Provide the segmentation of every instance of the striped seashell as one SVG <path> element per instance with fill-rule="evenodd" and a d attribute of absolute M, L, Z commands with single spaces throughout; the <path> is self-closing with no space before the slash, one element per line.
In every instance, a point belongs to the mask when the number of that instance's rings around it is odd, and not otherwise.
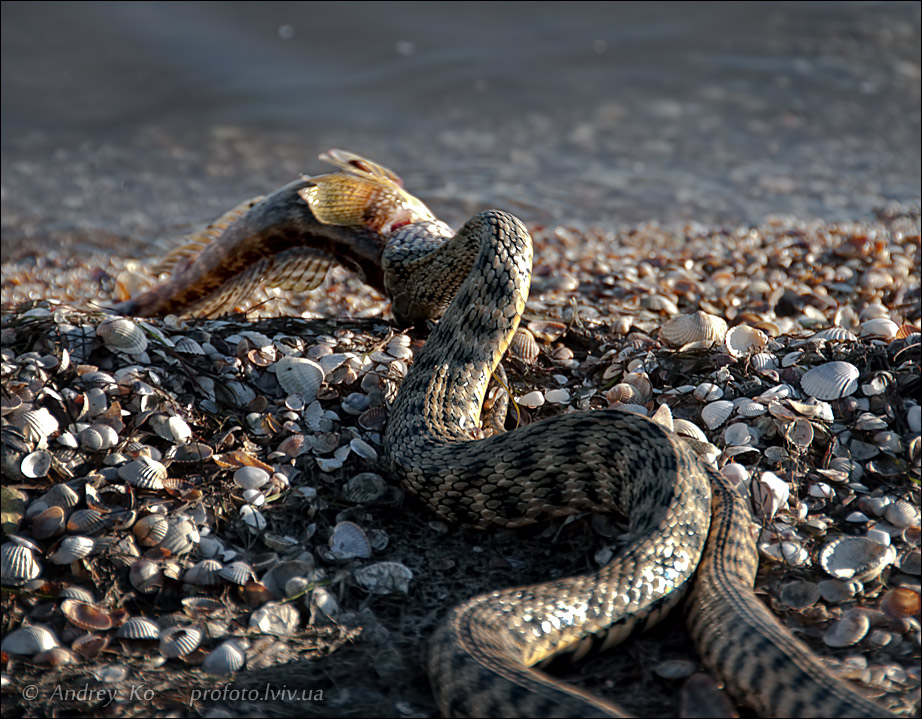
<path fill-rule="evenodd" d="M 729 418 L 733 411 L 734 406 L 732 401 L 726 400 L 718 400 L 707 404 L 701 409 L 701 419 L 709 429 L 715 429 L 721 425 Z"/>
<path fill-rule="evenodd" d="M 186 354 L 205 355 L 205 351 L 199 343 L 192 338 L 183 336 L 175 341 L 175 347 L 176 351 Z"/>
<path fill-rule="evenodd" d="M 159 625 L 155 622 L 145 617 L 132 617 L 125 622 L 116 632 L 116 637 L 132 640 L 159 640 L 161 633 Z"/>
<path fill-rule="evenodd" d="M 141 354 L 147 349 L 148 341 L 144 332 L 133 320 L 123 317 L 103 320 L 96 328 L 96 334 L 106 345 L 109 349 L 133 355 Z"/>
<path fill-rule="evenodd" d="M 750 357 L 750 365 L 754 370 L 759 371 L 778 369 L 778 361 L 776 356 L 768 352 L 757 352 Z"/>
<path fill-rule="evenodd" d="M 25 477 L 32 478 L 36 478 L 45 477 L 50 469 L 52 464 L 52 455 L 48 452 L 44 450 L 37 450 L 26 455 L 22 460 L 20 464 L 20 470 Z"/>
<path fill-rule="evenodd" d="M 353 575 L 358 585 L 373 594 L 408 594 L 409 584 L 413 577 L 412 571 L 402 564 L 395 562 L 380 562 L 362 567 L 356 570 Z"/>
<path fill-rule="evenodd" d="M 62 565 L 69 564 L 89 555 L 95 548 L 95 542 L 91 537 L 79 536 L 68 536 L 58 542 L 54 551 L 49 554 L 48 559 L 54 564 Z"/>
<path fill-rule="evenodd" d="M 21 414 L 21 429 L 26 439 L 32 442 L 39 443 L 43 442 L 58 429 L 58 422 L 45 407 L 34 410 L 29 410 Z"/>
<path fill-rule="evenodd" d="M 333 558 L 339 560 L 358 558 L 367 558 L 371 556 L 371 548 L 365 532 L 357 524 L 350 522 L 340 522 L 335 526 L 329 541 L 329 547 Z"/>
<path fill-rule="evenodd" d="M 816 332 L 810 337 L 810 341 L 846 342 L 853 342 L 857 341 L 857 337 L 850 331 L 842 327 L 832 327 Z"/>
<path fill-rule="evenodd" d="M 363 412 L 358 418 L 358 425 L 363 429 L 370 431 L 380 431 L 385 426 L 387 418 L 387 408 L 383 406 L 373 407 Z"/>
<path fill-rule="evenodd" d="M 387 488 L 387 484 L 381 476 L 372 472 L 364 472 L 357 475 L 346 482 L 343 495 L 348 501 L 359 503 L 369 503 L 381 498 L 385 493 Z"/>
<path fill-rule="evenodd" d="M 881 601 L 881 609 L 888 615 L 896 619 L 902 619 L 913 616 L 918 617 L 922 608 L 922 597 L 917 589 L 910 587 L 896 587 L 887 591 Z"/>
<path fill-rule="evenodd" d="M 874 339 L 890 340 L 895 338 L 900 326 L 886 317 L 879 317 L 864 321 L 860 326 L 859 331 L 859 336 Z"/>
<path fill-rule="evenodd" d="M 77 505 L 80 501 L 80 497 L 71 487 L 66 484 L 56 484 L 43 494 L 40 499 L 50 506 L 60 506 L 66 510 Z"/>
<path fill-rule="evenodd" d="M 169 516 L 167 533 L 159 544 L 160 548 L 168 551 L 172 556 L 178 556 L 188 553 L 199 542 L 200 536 L 193 522 L 183 515 Z"/>
<path fill-rule="evenodd" d="M 142 558 L 134 562 L 131 566 L 129 572 L 129 579 L 133 587 L 142 593 L 152 593 L 157 591 L 163 586 L 164 576 L 161 567 L 156 563 L 150 560 Z"/>
<path fill-rule="evenodd" d="M 652 399 L 653 391 L 652 384 L 647 374 L 642 372 L 629 372 L 622 377 L 622 382 L 631 386 L 635 392 L 634 396 L 631 401 L 640 404 L 644 405 Z"/>
<path fill-rule="evenodd" d="M 721 318 L 701 311 L 691 314 L 679 315 L 665 322 L 660 329 L 660 340 L 669 347 L 684 349 L 706 348 L 723 341 L 727 333 L 727 322 Z"/>
<path fill-rule="evenodd" d="M 235 561 L 221 568 L 218 573 L 220 577 L 229 582 L 240 585 L 244 585 L 256 578 L 253 568 L 245 562 L 241 561 Z"/>
<path fill-rule="evenodd" d="M 806 372 L 801 378 L 801 387 L 804 392 L 812 397 L 823 400 L 833 400 L 852 395 L 858 388 L 859 370 L 853 364 L 842 361 L 834 361 L 819 365 Z"/>
<path fill-rule="evenodd" d="M 64 532 L 66 525 L 66 516 L 63 507 L 51 506 L 34 515 L 31 519 L 31 534 L 33 538 L 41 540 L 48 539 L 58 535 Z"/>
<path fill-rule="evenodd" d="M 74 585 L 68 585 L 59 593 L 58 598 L 61 599 L 73 599 L 87 603 L 93 603 L 94 599 L 93 594 L 89 591 L 81 587 Z"/>
<path fill-rule="evenodd" d="M 118 476 L 133 486 L 154 491 L 164 489 L 163 480 L 167 475 L 167 469 L 163 464 L 149 457 L 142 456 L 137 460 L 124 464 L 118 468 Z"/>
<path fill-rule="evenodd" d="M 74 511 L 67 520 L 67 531 L 71 533 L 87 535 L 91 535 L 96 534 L 104 530 L 109 525 L 109 515 L 105 512 L 96 509 L 88 508 Z"/>
<path fill-rule="evenodd" d="M 221 563 L 213 559 L 205 559 L 190 567 L 183 576 L 183 581 L 189 584 L 202 587 L 208 587 L 219 586 L 221 583 L 221 573 L 222 567 Z"/>
<path fill-rule="evenodd" d="M 728 330 L 725 336 L 724 346 L 729 354 L 734 357 L 741 357 L 757 351 L 764 347 L 768 340 L 767 335 L 762 331 L 745 324 L 740 324 Z"/>
<path fill-rule="evenodd" d="M 74 625 L 87 631 L 107 631 L 114 626 L 114 615 L 107 610 L 91 604 L 72 599 L 68 599 L 61 603 L 60 608 L 65 617 Z"/>
<path fill-rule="evenodd" d="M 279 383 L 285 392 L 292 394 L 298 394 L 308 403 L 313 402 L 316 398 L 325 376 L 324 370 L 320 364 L 309 359 L 286 356 L 278 360 L 273 366 Z"/>
<path fill-rule="evenodd" d="M 882 570 L 896 559 L 896 549 L 892 546 L 884 546 L 865 537 L 841 537 L 827 544 L 820 553 L 820 565 L 831 576 L 842 580 L 853 579 L 860 582 L 866 582 L 878 576 Z"/>
<path fill-rule="evenodd" d="M 49 628 L 39 625 L 24 625 L 8 634 L 3 638 L 1 647 L 4 653 L 26 656 L 33 656 L 41 652 L 49 650 L 59 645 L 58 639 Z"/>
<path fill-rule="evenodd" d="M 161 633 L 159 643 L 161 654 L 168 658 L 175 658 L 188 655 L 200 645 L 203 635 L 199 628 L 192 626 L 172 626 Z"/>
<path fill-rule="evenodd" d="M 509 349 L 513 356 L 523 360 L 527 364 L 533 364 L 537 359 L 540 353 L 540 348 L 532 332 L 525 328 L 519 327 L 513 337 Z"/>
<path fill-rule="evenodd" d="M 765 405 L 750 398 L 740 398 L 734 401 L 734 406 L 741 417 L 752 417 L 759 416 L 766 413 L 768 409 Z"/>
<path fill-rule="evenodd" d="M 10 584 L 17 585 L 36 578 L 41 574 L 43 568 L 35 556 L 35 550 L 28 546 L 10 542 L 2 545 L 0 549 L 0 574 L 4 585 Z"/>
<path fill-rule="evenodd" d="M 118 444 L 119 440 L 118 434 L 111 426 L 103 424 L 94 424 L 84 429 L 79 433 L 78 438 L 80 443 L 83 448 L 93 451 L 106 450 Z"/>
<path fill-rule="evenodd" d="M 697 440 L 701 442 L 708 442 L 707 435 L 694 423 L 681 418 L 676 418 L 673 420 L 674 428 L 674 432 L 679 435 L 689 437 Z"/>
<path fill-rule="evenodd" d="M 132 529 L 133 533 L 137 540 L 141 545 L 150 547 L 158 545 L 166 535 L 169 527 L 169 523 L 167 517 L 161 514 L 150 514 L 139 519 L 134 525 Z"/>
<path fill-rule="evenodd" d="M 709 402 L 722 399 L 724 393 L 722 389 L 714 383 L 708 382 L 704 382 L 695 387 L 693 392 L 693 396 L 700 401 L 705 402 Z"/>
<path fill-rule="evenodd" d="M 919 525 L 920 521 L 920 512 L 918 508 L 909 501 L 900 500 L 889 503 L 884 510 L 884 518 L 893 525 L 900 528 Z"/>
<path fill-rule="evenodd" d="M 210 674 L 221 675 L 229 675 L 241 670 L 245 665 L 245 653 L 241 649 L 237 640 L 227 640 L 206 656 L 201 666 L 204 671 Z"/>

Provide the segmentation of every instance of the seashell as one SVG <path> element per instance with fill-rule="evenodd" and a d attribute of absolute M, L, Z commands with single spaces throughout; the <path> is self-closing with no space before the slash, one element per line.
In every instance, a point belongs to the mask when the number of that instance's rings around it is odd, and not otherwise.
<path fill-rule="evenodd" d="M 673 419 L 674 428 L 674 432 L 679 435 L 689 437 L 704 443 L 708 441 L 707 435 L 695 424 L 687 420 L 680 418 Z"/>
<path fill-rule="evenodd" d="M 357 417 L 369 407 L 369 396 L 361 392 L 354 392 L 347 395 L 342 401 L 341 406 L 346 413 Z"/>
<path fill-rule="evenodd" d="M 767 557 L 794 567 L 806 565 L 809 559 L 809 554 L 800 543 L 786 540 L 780 542 L 760 543 L 759 548 L 763 553 Z"/>
<path fill-rule="evenodd" d="M 289 636 L 297 632 L 300 619 L 298 611 L 291 603 L 268 602 L 250 615 L 249 623 L 250 627 L 262 633 L 278 636 Z"/>
<path fill-rule="evenodd" d="M 734 406 L 741 417 L 752 417 L 759 416 L 766 413 L 768 409 L 765 405 L 749 398 L 741 398 L 734 401 Z"/>
<path fill-rule="evenodd" d="M 857 337 L 850 331 L 842 327 L 832 327 L 816 332 L 810 337 L 810 341 L 847 342 L 853 342 L 857 341 Z"/>
<path fill-rule="evenodd" d="M 719 400 L 706 404 L 701 410 L 701 419 L 709 429 L 715 429 L 724 423 L 731 415 L 734 407 L 733 402 L 726 400 Z"/>
<path fill-rule="evenodd" d="M 245 654 L 238 645 L 237 640 L 227 640 L 206 656 L 201 666 L 204 671 L 210 674 L 221 675 L 229 675 L 241 670 L 245 665 Z"/>
<path fill-rule="evenodd" d="M 720 470 L 721 474 L 736 487 L 741 487 L 749 480 L 750 474 L 746 467 L 735 462 L 731 462 L 724 465 Z"/>
<path fill-rule="evenodd" d="M 894 338 L 899 330 L 899 326 L 887 317 L 879 317 L 866 320 L 860 325 L 859 332 L 859 337 L 864 337 L 874 339 L 890 340 Z"/>
<path fill-rule="evenodd" d="M 843 613 L 842 617 L 831 625 L 824 634 L 823 640 L 829 647 L 844 647 L 856 644 L 865 637 L 870 627 L 870 620 L 866 613 L 859 609 L 850 609 Z"/>
<path fill-rule="evenodd" d="M 806 372 L 801 378 L 801 387 L 805 393 L 812 397 L 823 400 L 833 400 L 851 395 L 858 389 L 859 369 L 850 363 L 841 361 L 833 361 L 818 366 Z"/>
<path fill-rule="evenodd" d="M 693 392 L 693 396 L 700 401 L 705 402 L 710 402 L 722 399 L 724 392 L 720 387 L 710 382 L 705 382 L 698 385 Z"/>
<path fill-rule="evenodd" d="M 229 564 L 220 569 L 218 573 L 220 577 L 234 584 L 243 585 L 256 578 L 255 572 L 251 566 L 245 562 L 241 561 L 237 561 Z"/>
<path fill-rule="evenodd" d="M 59 506 L 66 510 L 77 505 L 80 501 L 80 497 L 71 487 L 66 484 L 56 484 L 43 494 L 41 498 L 44 502 L 50 506 Z"/>
<path fill-rule="evenodd" d="M 174 415 L 170 416 L 160 415 L 155 415 L 150 418 L 150 425 L 156 434 L 162 438 L 168 440 L 181 444 L 187 442 L 192 437 L 192 431 L 188 424 L 180 417 Z"/>
<path fill-rule="evenodd" d="M 896 619 L 900 619 L 919 615 L 922 608 L 922 597 L 917 589 L 909 587 L 896 587 L 887 591 L 881 601 L 881 609 L 890 616 Z"/>
<path fill-rule="evenodd" d="M 398 562 L 379 562 L 356 569 L 353 575 L 357 583 L 367 591 L 373 594 L 409 594 L 409 584 L 413 577 L 411 570 Z"/>
<path fill-rule="evenodd" d="M 265 485 L 269 480 L 271 476 L 268 472 L 258 467 L 250 466 L 243 466 L 236 470 L 233 477 L 235 484 L 244 489 L 257 489 Z"/>
<path fill-rule="evenodd" d="M 721 318 L 701 311 L 691 314 L 679 315 L 665 322 L 660 329 L 660 339 L 667 347 L 686 349 L 706 348 L 723 341 L 727 333 L 727 322 Z"/>
<path fill-rule="evenodd" d="M 275 362 L 273 366 L 279 383 L 283 390 L 289 394 L 299 394 L 307 404 L 315 400 L 325 376 L 324 371 L 320 364 L 309 359 L 286 356 Z"/>
<path fill-rule="evenodd" d="M 652 383 L 647 375 L 642 372 L 629 372 L 622 377 L 622 382 L 631 386 L 634 390 L 634 395 L 631 401 L 640 405 L 644 405 L 652 399 L 653 391 Z"/>
<path fill-rule="evenodd" d="M 50 506 L 32 517 L 31 522 L 32 534 L 33 538 L 41 540 L 50 538 L 56 536 L 64 531 L 66 525 L 65 512 L 62 507 L 54 506 Z"/>
<path fill-rule="evenodd" d="M 757 352 L 751 355 L 750 360 L 750 365 L 755 371 L 773 370 L 778 368 L 778 361 L 774 354 L 766 352 Z"/>
<path fill-rule="evenodd" d="M 545 397 L 548 402 L 559 404 L 569 404 L 571 397 L 569 392 L 567 389 L 560 388 L 549 390 L 545 393 Z"/>
<path fill-rule="evenodd" d="M 77 536 L 64 537 L 56 546 L 56 550 L 47 557 L 54 564 L 62 565 L 69 564 L 89 555 L 95 548 L 95 542 L 91 537 Z"/>
<path fill-rule="evenodd" d="M 534 409 L 543 405 L 545 401 L 543 393 L 536 390 L 515 398 L 515 402 L 520 405 L 533 409 Z"/>
<path fill-rule="evenodd" d="M 163 585 L 164 576 L 160 566 L 152 561 L 145 559 L 139 559 L 131 565 L 129 573 L 129 579 L 132 585 L 139 591 L 143 593 L 150 593 L 158 591 Z"/>
<path fill-rule="evenodd" d="M 795 609 L 805 609 L 813 605 L 820 599 L 821 595 L 820 589 L 816 583 L 807 581 L 794 581 L 786 584 L 782 587 L 778 598 L 786 605 Z"/>
<path fill-rule="evenodd" d="M 800 451 L 805 451 L 809 448 L 813 441 L 815 433 L 812 423 L 807 419 L 803 418 L 799 418 L 788 425 L 785 431 L 785 438 Z"/>
<path fill-rule="evenodd" d="M 854 579 L 860 582 L 865 582 L 877 577 L 884 568 L 896 559 L 896 550 L 891 546 L 883 546 L 864 537 L 841 537 L 827 544 L 820 553 L 820 564 L 829 575 L 839 579 Z"/>
<path fill-rule="evenodd" d="M 142 456 L 137 460 L 127 463 L 119 467 L 117 472 L 119 477 L 123 479 L 133 486 L 143 489 L 155 490 L 162 490 L 164 486 L 162 481 L 167 475 L 167 469 L 163 464 L 149 457 Z"/>
<path fill-rule="evenodd" d="M 239 514 L 242 521 L 251 529 L 261 533 L 267 526 L 267 521 L 260 511 L 251 504 L 246 504 L 240 507 Z M 265 499 L 257 490 L 247 490 L 244 494 L 244 499 L 249 502 L 253 502 L 253 498 L 246 496 L 251 493 L 259 495 L 261 499 Z"/>
<path fill-rule="evenodd" d="M 161 633 L 159 625 L 155 622 L 145 617 L 132 617 L 125 622 L 116 632 L 116 637 L 134 640 L 159 640 Z"/>
<path fill-rule="evenodd" d="M 173 461 L 182 463 L 203 462 L 209 460 L 213 456 L 214 452 L 210 446 L 206 444 L 193 442 L 176 447 L 171 453 L 170 457 Z"/>
<path fill-rule="evenodd" d="M 161 654 L 168 658 L 175 658 L 188 655 L 200 645 L 203 635 L 201 630 L 194 626 L 182 626 L 176 625 L 165 630 L 160 634 L 159 645 Z"/>
<path fill-rule="evenodd" d="M 762 331 L 744 324 L 733 327 L 726 332 L 724 344 L 729 354 L 734 357 L 741 357 L 757 351 L 764 347 L 769 338 Z"/>
<path fill-rule="evenodd" d="M 40 408 L 36 410 L 29 410 L 22 413 L 21 420 L 23 436 L 29 441 L 37 443 L 41 443 L 58 429 L 58 422 L 50 412 L 45 408 Z"/>
<path fill-rule="evenodd" d="M 900 528 L 919 525 L 920 521 L 920 510 L 910 502 L 903 500 L 897 500 L 887 505 L 884 511 L 884 518 L 893 525 Z"/>
<path fill-rule="evenodd" d="M 909 430 L 914 433 L 922 432 L 922 405 L 917 405 L 912 406 L 908 409 L 906 419 Z"/>
<path fill-rule="evenodd" d="M 193 522 L 183 515 L 169 516 L 167 532 L 159 544 L 160 548 L 166 550 L 173 556 L 179 556 L 187 553 L 199 542 L 200 536 Z"/>
<path fill-rule="evenodd" d="M 188 569 L 183 576 L 183 581 L 189 584 L 202 587 L 211 587 L 220 585 L 222 565 L 217 560 L 211 559 L 206 559 L 197 563 Z"/>
<path fill-rule="evenodd" d="M 368 558 L 372 555 L 370 544 L 364 531 L 354 523 L 346 521 L 337 523 L 329 540 L 329 549 L 333 559 L 342 560 L 356 558 Z"/>
<path fill-rule="evenodd" d="M 112 628 L 114 624 L 112 614 L 106 610 L 91 604 L 72 599 L 68 599 L 61 603 L 61 611 L 70 622 L 81 629 L 88 631 L 106 631 Z"/>
<path fill-rule="evenodd" d="M 749 428 L 745 423 L 737 422 L 728 426 L 724 431 L 724 440 L 727 445 L 732 446 L 750 444 L 752 441 L 752 436 Z"/>
<path fill-rule="evenodd" d="M 118 444 L 119 440 L 118 434 L 111 426 L 103 424 L 94 424 L 84 429 L 79 433 L 78 438 L 82 447 L 92 451 L 96 451 L 108 449 Z"/>
<path fill-rule="evenodd" d="M 97 656 L 108 646 L 109 642 L 108 637 L 90 633 L 79 637 L 71 643 L 71 648 L 85 659 L 91 659 Z"/>
<path fill-rule="evenodd" d="M 854 597 L 862 588 L 862 584 L 854 580 L 842 580 L 834 579 L 832 580 L 823 580 L 817 585 L 824 600 L 833 604 L 847 601 Z"/>
<path fill-rule="evenodd" d="M 625 383 L 619 383 L 612 386 L 605 394 L 607 400 L 612 405 L 623 403 L 632 403 L 637 393 L 632 385 Z"/>
<path fill-rule="evenodd" d="M 108 524 L 108 514 L 99 510 L 90 508 L 77 510 L 71 514 L 67 522 L 67 531 L 76 534 L 90 535 L 100 533 Z"/>
<path fill-rule="evenodd" d="M 533 364 L 537 359 L 540 353 L 540 348 L 532 332 L 520 326 L 516 331 L 510 344 L 509 349 L 513 356 L 523 360 L 527 364 Z"/>
<path fill-rule="evenodd" d="M 771 520 L 779 510 L 787 504 L 790 494 L 790 488 L 784 480 L 772 472 L 763 472 L 751 483 L 752 502 L 756 513 L 767 521 Z"/>
<path fill-rule="evenodd" d="M 548 343 L 556 342 L 567 330 L 567 324 L 552 320 L 533 320 L 529 322 L 528 329 L 534 337 Z"/>
<path fill-rule="evenodd" d="M 140 354 L 147 349 L 148 341 L 144 332 L 134 321 L 128 318 L 121 317 L 105 320 L 96 327 L 96 334 L 106 345 L 110 349 L 133 355 Z"/>
<path fill-rule="evenodd" d="M 368 431 L 380 431 L 385 426 L 387 419 L 387 409 L 382 405 L 377 407 L 373 407 L 363 412 L 358 418 L 357 422 L 360 427 Z"/>
<path fill-rule="evenodd" d="M 25 477 L 32 478 L 37 478 L 46 476 L 52 465 L 52 455 L 48 452 L 44 450 L 37 450 L 26 455 L 22 460 L 20 466 L 20 470 Z"/>
<path fill-rule="evenodd" d="M 36 578 L 42 573 L 42 566 L 35 557 L 35 551 L 31 547 L 9 542 L 0 546 L 0 575 L 4 585 L 18 585 Z"/>
<path fill-rule="evenodd" d="M 152 514 L 143 517 L 136 522 L 132 529 L 134 535 L 142 546 L 155 546 L 159 544 L 166 535 L 169 527 L 169 523 L 166 516 L 159 514 Z"/>
<path fill-rule="evenodd" d="M 374 447 L 364 440 L 360 438 L 353 438 L 349 444 L 351 451 L 361 457 L 370 461 L 377 461 L 378 457 L 378 454 Z"/>
<path fill-rule="evenodd" d="M 900 559 L 900 569 L 905 573 L 919 576 L 922 572 L 922 553 L 917 549 L 913 549 L 905 551 Z M 916 544 L 918 544 L 919 536 L 919 526 L 905 528 L 903 534 L 905 542 L 912 542 L 914 538 Z"/>
<path fill-rule="evenodd" d="M 25 625 L 12 631 L 4 637 L 0 646 L 4 653 L 27 656 L 33 656 L 41 652 L 49 650 L 59 645 L 58 639 L 50 629 L 40 625 Z"/>
<path fill-rule="evenodd" d="M 334 624 L 336 617 L 340 612 L 340 608 L 338 603 L 333 595 L 323 587 L 316 587 L 311 591 L 309 603 L 310 611 L 310 624 L 315 625 Z"/>

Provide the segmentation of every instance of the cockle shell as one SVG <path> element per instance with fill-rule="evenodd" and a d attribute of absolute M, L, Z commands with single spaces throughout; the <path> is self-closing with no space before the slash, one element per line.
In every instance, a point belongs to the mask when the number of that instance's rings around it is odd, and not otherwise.
<path fill-rule="evenodd" d="M 37 450 L 30 453 L 24 457 L 20 465 L 20 470 L 25 477 L 34 478 L 45 477 L 50 469 L 52 464 L 52 455 L 48 452 L 44 450 Z"/>
<path fill-rule="evenodd" d="M 157 623 L 145 617 L 132 617 L 125 622 L 116 632 L 116 636 L 119 637 L 134 640 L 158 640 L 161 634 L 161 630 Z"/>
<path fill-rule="evenodd" d="M 533 364 L 537 359 L 540 353 L 540 348 L 532 332 L 520 326 L 514 335 L 509 348 L 512 355 L 521 359 L 528 364 Z"/>
<path fill-rule="evenodd" d="M 864 638 L 870 627 L 870 621 L 868 615 L 860 609 L 850 609 L 845 612 L 842 617 L 829 627 L 823 637 L 824 643 L 832 647 L 844 647 L 856 644 Z"/>
<path fill-rule="evenodd" d="M 862 323 L 859 330 L 859 336 L 875 339 L 891 340 L 895 337 L 900 326 L 886 317 L 880 317 L 867 320 Z"/>
<path fill-rule="evenodd" d="M 762 348 L 766 344 L 768 339 L 765 333 L 748 325 L 743 324 L 735 326 L 727 331 L 724 343 L 728 353 L 734 357 L 741 357 L 756 351 Z"/>
<path fill-rule="evenodd" d="M 820 340 L 838 342 L 853 342 L 857 341 L 857 337 L 850 331 L 842 327 L 831 327 L 817 332 L 809 338 L 812 341 Z"/>
<path fill-rule="evenodd" d="M 660 337 L 663 343 L 670 347 L 687 349 L 706 348 L 723 341 L 727 333 L 727 322 L 721 318 L 701 311 L 691 314 L 679 315 L 665 322 L 660 329 Z"/>
<path fill-rule="evenodd" d="M 726 400 L 719 400 L 709 403 L 701 409 L 701 419 L 709 429 L 715 429 L 725 422 L 732 413 L 734 407 L 733 402 Z"/>
<path fill-rule="evenodd" d="M 41 565 L 35 557 L 35 550 L 28 546 L 11 542 L 2 545 L 0 549 L 0 576 L 2 576 L 3 584 L 19 584 L 34 579 L 40 575 L 42 570 Z"/>
<path fill-rule="evenodd" d="M 202 639 L 202 631 L 195 626 L 174 626 L 162 631 L 160 638 L 160 651 L 166 658 L 174 658 L 187 655 L 198 647 Z"/>
<path fill-rule="evenodd" d="M 338 522 L 329 540 L 329 549 L 334 559 L 341 560 L 355 558 L 367 558 L 371 556 L 371 548 L 365 532 L 355 522 Z"/>
<path fill-rule="evenodd" d="M 238 645 L 238 640 L 227 640 L 207 655 L 202 664 L 202 669 L 208 673 L 218 675 L 228 675 L 240 670 L 245 666 L 245 654 Z"/>
<path fill-rule="evenodd" d="M 101 424 L 94 424 L 82 430 L 78 436 L 81 446 L 88 450 L 95 451 L 108 449 L 115 446 L 119 441 L 118 433 L 109 425 Z"/>
<path fill-rule="evenodd" d="M 832 541 L 823 548 L 820 555 L 820 564 L 827 573 L 838 579 L 854 579 L 861 582 L 865 582 L 878 576 L 883 569 L 896 559 L 896 550 L 892 545 L 884 546 L 865 537 L 842 537 Z"/>
<path fill-rule="evenodd" d="M 23 413 L 21 419 L 21 425 L 23 434 L 27 440 L 38 443 L 42 442 L 58 429 L 58 422 L 50 412 L 45 408 L 40 408 L 36 410 L 29 410 Z"/>
<path fill-rule="evenodd" d="M 357 583 L 372 594 L 407 594 L 409 590 L 409 584 L 413 576 L 412 571 L 400 563 L 394 562 L 379 562 L 374 564 L 362 567 L 354 572 L 354 577 Z"/>
<path fill-rule="evenodd" d="M 859 369 L 852 364 L 842 361 L 833 361 L 819 365 L 808 371 L 801 378 L 801 387 L 805 393 L 812 397 L 823 400 L 833 400 L 848 396 L 854 393 L 858 387 Z"/>
<path fill-rule="evenodd" d="M 252 567 L 244 561 L 237 561 L 224 566 L 218 573 L 220 577 L 232 583 L 240 585 L 244 585 L 255 578 L 255 573 Z"/>
<path fill-rule="evenodd" d="M 148 345 L 148 341 L 144 332 L 134 321 L 128 318 L 121 317 L 102 321 L 96 328 L 96 333 L 110 349 L 133 355 L 139 354 L 145 351 Z"/>
<path fill-rule="evenodd" d="M 308 403 L 313 402 L 317 397 L 318 392 L 324 378 L 324 371 L 320 364 L 310 359 L 286 356 L 278 360 L 273 366 L 279 383 L 285 392 L 292 394 L 298 394 Z"/>
<path fill-rule="evenodd" d="M 44 626 L 34 625 L 26 625 L 12 631 L 2 639 L 2 651 L 6 653 L 28 656 L 33 656 L 43 651 L 47 651 L 58 645 L 58 639 L 52 631 Z"/>

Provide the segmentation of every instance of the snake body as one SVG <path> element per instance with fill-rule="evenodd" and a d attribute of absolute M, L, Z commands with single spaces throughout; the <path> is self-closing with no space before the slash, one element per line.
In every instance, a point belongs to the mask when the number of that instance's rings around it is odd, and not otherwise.
<path fill-rule="evenodd" d="M 320 252 L 360 271 L 368 282 L 390 294 L 395 317 L 405 325 L 443 316 L 410 369 L 391 408 L 383 445 L 385 470 L 446 521 L 474 527 L 518 527 L 578 512 L 618 511 L 629 517 L 631 544 L 595 573 L 473 597 L 452 609 L 431 640 L 427 670 L 440 708 L 445 716 L 619 716 L 620 708 L 549 677 L 534 665 L 563 652 L 581 655 L 591 643 L 609 646 L 662 616 L 692 587 L 687 607 L 689 629 L 704 663 L 736 699 L 764 716 L 841 717 L 885 717 L 889 713 L 833 674 L 761 604 L 752 591 L 758 561 L 749 509 L 723 476 L 704 467 L 680 438 L 645 417 L 614 410 L 567 414 L 482 439 L 480 411 L 489 380 L 515 333 L 528 295 L 532 258 L 530 235 L 515 217 L 500 211 L 481 212 L 454 234 L 411 195 L 392 171 L 350 153 L 332 151 L 323 157 L 347 172 L 294 182 L 252 206 L 166 284 L 116 308 L 130 314 L 160 314 L 197 305 L 211 311 L 244 285 L 234 274 L 259 262 L 286 278 L 286 263 Z"/>

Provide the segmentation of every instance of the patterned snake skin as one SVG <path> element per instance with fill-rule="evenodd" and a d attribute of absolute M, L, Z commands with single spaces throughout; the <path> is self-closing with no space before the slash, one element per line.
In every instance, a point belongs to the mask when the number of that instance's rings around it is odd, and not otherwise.
<path fill-rule="evenodd" d="M 210 237 L 193 242 L 197 257 L 183 250 L 169 282 L 115 308 L 131 315 L 193 310 L 207 315 L 229 307 L 262 279 L 271 285 L 309 288 L 318 284 L 333 259 L 359 271 L 369 283 L 389 293 L 395 317 L 406 325 L 444 315 L 413 364 L 392 407 L 384 439 L 385 469 L 445 520 L 475 527 L 518 527 L 578 512 L 617 510 L 629 518 L 633 543 L 597 573 L 477 596 L 452 609 L 431 642 L 428 670 L 440 709 L 447 716 L 620 716 L 619 708 L 551 678 L 533 666 L 561 652 L 583 653 L 591 644 L 614 645 L 637 627 L 652 624 L 681 599 L 695 576 L 687 608 L 689 630 L 705 664 L 737 701 L 764 716 L 817 717 L 874 717 L 891 715 L 840 679 L 772 616 L 751 591 L 758 563 L 748 507 L 722 476 L 704 467 L 680 438 L 644 417 L 614 410 L 567 414 L 483 439 L 479 415 L 487 386 L 518 325 L 527 298 L 532 264 L 532 241 L 522 224 L 509 214 L 493 210 L 474 217 L 454 236 L 388 169 L 351 153 L 335 150 L 320 156 L 346 172 L 298 180 L 233 216 Z"/>
<path fill-rule="evenodd" d="M 598 637 L 608 646 L 625 637 L 636 624 L 652 624 L 679 600 L 697 567 L 698 577 L 691 595 L 688 624 L 704 662 L 736 699 L 765 716 L 842 717 L 884 717 L 888 713 L 838 678 L 771 616 L 751 591 L 758 563 L 748 508 L 722 476 L 703 467 L 679 438 L 645 417 L 614 410 L 574 413 L 547 419 L 506 434 L 477 440 L 480 409 L 490 376 L 511 341 L 525 305 L 530 281 L 532 249 L 529 234 L 515 217 L 495 210 L 476 215 L 451 240 L 429 239 L 439 249 L 409 264 L 459 268 L 460 280 L 420 270 L 417 281 L 461 287 L 415 361 L 391 409 L 384 441 L 386 469 L 446 521 L 478 527 L 517 527 L 577 512 L 619 510 L 630 518 L 631 546 L 594 574 L 480 595 L 452 609 L 432 640 L 427 668 L 442 713 L 447 716 L 619 716 L 620 709 L 557 681 L 532 666 L 557 653 L 576 649 Z M 426 226 L 411 225 L 395 234 L 395 245 L 408 245 Z"/>

